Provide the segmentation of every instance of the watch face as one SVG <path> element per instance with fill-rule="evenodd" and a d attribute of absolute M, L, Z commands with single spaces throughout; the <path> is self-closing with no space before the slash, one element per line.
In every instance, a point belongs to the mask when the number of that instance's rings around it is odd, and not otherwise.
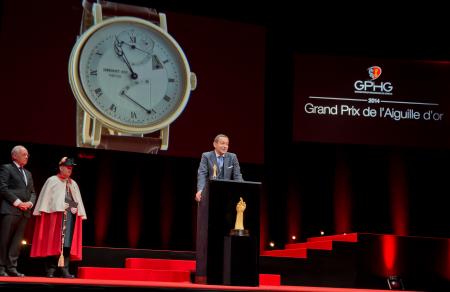
<path fill-rule="evenodd" d="M 70 64 L 72 74 L 71 79 L 72 88 L 79 103 L 83 109 L 109 127 L 119 131 L 138 133 L 148 133 L 159 129 L 171 123 L 183 110 L 187 102 L 190 91 L 189 81 L 190 73 L 189 66 L 185 56 L 178 44 L 166 33 L 151 23 L 140 19 L 129 17 L 118 17 L 100 23 L 83 34 L 72 52 Z"/>

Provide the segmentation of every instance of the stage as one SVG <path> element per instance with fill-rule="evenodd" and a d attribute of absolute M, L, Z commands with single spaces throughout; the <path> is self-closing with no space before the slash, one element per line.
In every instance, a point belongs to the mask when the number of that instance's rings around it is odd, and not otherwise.
<path fill-rule="evenodd" d="M 16 290 L 29 290 L 33 289 L 44 290 L 59 289 L 70 290 L 74 289 L 81 290 L 89 290 L 120 291 L 142 289 L 146 291 L 277 291 L 328 292 L 341 292 L 345 291 L 350 292 L 366 292 L 386 291 L 377 289 L 361 289 L 341 288 L 319 287 L 293 286 L 268 286 L 262 285 L 258 287 L 229 286 L 217 285 L 209 285 L 186 283 L 175 283 L 151 281 L 96 280 L 88 279 L 71 279 L 36 277 L 25 277 L 21 278 L 9 277 L 0 277 L 0 287 L 4 292 L 5 289 Z"/>
<path fill-rule="evenodd" d="M 0 277 L 0 287 L 13 290 L 50 289 L 54 288 L 116 291 L 142 289 L 149 291 L 381 291 L 389 289 L 387 281 L 389 276 L 398 276 L 405 291 L 450 291 L 450 239 L 439 238 L 400 236 L 381 234 L 351 233 L 345 234 L 309 238 L 307 242 L 286 244 L 284 248 L 263 251 L 259 258 L 259 284 L 253 287 L 233 285 L 214 285 L 198 284 L 194 281 L 196 268 L 195 253 L 191 251 L 179 251 L 92 247 L 83 247 L 83 261 L 71 264 L 71 273 L 76 274 L 77 279 L 49 278 L 43 277 L 44 273 L 42 261 L 28 257 L 29 246 L 24 246 L 19 263 L 19 271 L 25 273 L 26 277 Z"/>

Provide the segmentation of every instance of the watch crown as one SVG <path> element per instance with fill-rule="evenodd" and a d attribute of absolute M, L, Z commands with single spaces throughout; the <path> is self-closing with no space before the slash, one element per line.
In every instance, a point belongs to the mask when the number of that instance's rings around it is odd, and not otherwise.
<path fill-rule="evenodd" d="M 195 90 L 197 86 L 197 78 L 195 73 L 194 72 L 190 72 L 190 83 L 191 91 Z"/>

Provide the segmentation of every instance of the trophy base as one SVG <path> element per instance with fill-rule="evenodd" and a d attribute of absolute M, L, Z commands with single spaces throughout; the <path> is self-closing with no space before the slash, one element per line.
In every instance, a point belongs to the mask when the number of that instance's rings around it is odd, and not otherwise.
<path fill-rule="evenodd" d="M 250 236 L 248 230 L 240 229 L 231 229 L 230 232 L 230 236 Z"/>

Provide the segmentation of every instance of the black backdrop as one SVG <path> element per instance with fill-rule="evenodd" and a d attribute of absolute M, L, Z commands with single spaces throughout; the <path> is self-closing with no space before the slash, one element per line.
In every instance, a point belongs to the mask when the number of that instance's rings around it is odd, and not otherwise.
<path fill-rule="evenodd" d="M 450 237 L 445 204 L 450 187 L 446 167 L 450 159 L 449 151 L 420 147 L 352 145 L 292 142 L 292 121 L 294 54 L 305 53 L 392 58 L 450 60 L 450 50 L 441 36 L 445 29 L 436 10 L 434 19 L 425 21 L 413 14 L 401 17 L 394 11 L 383 10 L 383 17 L 368 18 L 367 11 L 357 13 L 302 9 L 296 10 L 281 1 L 278 7 L 262 7 L 263 13 L 255 13 L 252 7 L 236 7 L 232 0 L 229 7 L 212 8 L 207 6 L 177 4 L 172 1 L 156 1 L 154 7 L 164 11 L 212 18 L 229 21 L 230 25 L 244 23 L 261 27 L 266 33 L 264 48 L 265 56 L 262 90 L 264 98 L 264 116 L 261 128 L 251 128 L 239 134 L 244 136 L 252 131 L 263 131 L 263 141 L 249 141 L 248 149 L 263 153 L 263 163 L 243 157 L 242 167 L 246 180 L 263 181 L 262 218 L 262 245 L 273 239 L 279 247 L 295 233 L 299 239 L 318 235 L 321 229 L 327 234 L 346 232 L 373 232 L 429 236 Z M 38 191 L 48 175 L 54 174 L 56 162 L 64 155 L 77 156 L 80 164 L 73 176 L 80 184 L 89 217 L 85 224 L 84 245 L 194 250 L 196 204 L 193 200 L 198 157 L 168 156 L 144 156 L 139 154 L 78 149 L 73 147 L 53 144 L 58 137 L 48 132 L 47 143 L 30 143 L 24 139 L 7 139 L 4 135 L 0 146 L 1 162 L 8 162 L 10 148 L 17 143 L 24 144 L 31 152 L 29 168 L 33 173 Z M 29 66 L 13 72 L 4 67 L 0 85 L 6 86 L 8 80 L 15 79 L 15 91 L 20 91 L 29 84 L 18 82 L 26 75 L 36 76 L 45 72 L 45 68 L 35 68 L 35 60 L 29 59 Z M 7 53 L 18 59 L 27 58 L 26 51 L 38 48 L 38 38 L 18 52 L 8 49 Z M 214 129 L 208 129 L 197 144 L 209 149 Z M 56 22 L 55 27 L 62 37 L 72 38 L 77 29 L 71 28 L 70 35 L 64 25 Z M 20 115 L 24 102 L 13 103 L 1 108 L 2 112 L 11 111 Z M 49 19 L 53 13 L 58 13 L 57 6 L 50 6 L 41 10 L 38 18 Z M 2 119 L 1 132 L 16 134 L 17 126 Z M 7 0 L 2 2 L 2 33 L 5 33 L 5 15 L 13 12 L 5 10 Z M 56 114 L 46 117 L 54 126 L 60 118 Z M 19 127 L 21 137 L 33 128 Z M 240 153 L 233 145 L 239 141 L 231 133 L 233 151 Z M 78 22 L 80 17 L 73 15 L 68 20 Z M 55 84 L 68 92 L 67 84 Z M 394 19 L 408 25 L 394 25 Z M 71 1 L 72 9 L 76 9 L 77 1 Z M 2 39 L 2 47 L 8 46 L 6 39 Z M 377 11 L 372 9 L 368 15 L 377 15 Z M 25 21 L 19 15 L 13 21 Z M 65 128 L 57 126 L 62 135 Z M 342 22 L 341 17 L 347 17 L 348 22 Z M 1 94 L 2 101 L 9 97 Z M 60 21 L 68 16 L 58 16 Z M 53 104 L 43 104 L 45 109 Z"/>

